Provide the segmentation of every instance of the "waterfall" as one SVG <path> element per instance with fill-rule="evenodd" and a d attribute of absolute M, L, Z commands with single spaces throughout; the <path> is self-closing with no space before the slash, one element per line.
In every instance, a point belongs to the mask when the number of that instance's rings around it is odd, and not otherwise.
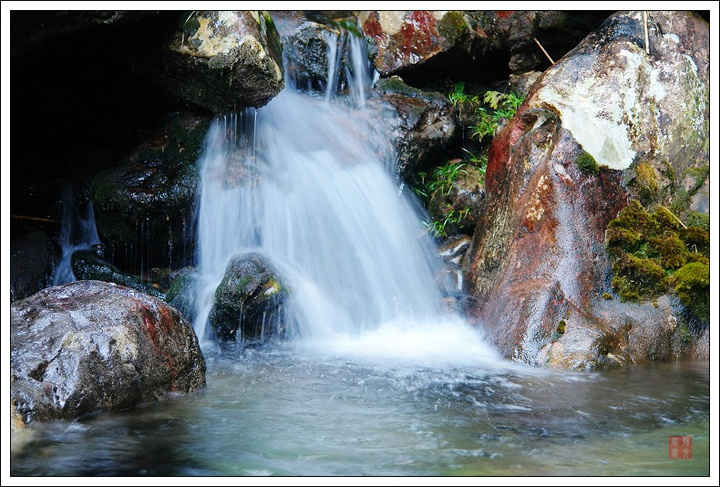
<path fill-rule="evenodd" d="M 61 209 L 62 207 L 61 226 L 58 242 L 62 250 L 62 256 L 53 275 L 53 285 L 57 285 L 75 281 L 76 279 L 72 269 L 71 259 L 74 252 L 89 249 L 94 245 L 101 243 L 96 227 L 92 203 L 89 201 L 84 211 L 78 208 L 71 185 L 67 184 L 63 187 Z"/>
<path fill-rule="evenodd" d="M 335 340 L 336 344 L 371 334 L 387 338 L 387 328 L 416 331 L 428 322 L 436 325 L 448 317 L 435 278 L 440 264 L 434 243 L 423 228 L 419 209 L 397 185 L 388 160 L 394 160 L 381 119 L 365 106 L 373 73 L 354 73 L 346 78 L 354 80 L 349 97 L 305 94 L 287 88 L 262 108 L 216 119 L 208 133 L 206 147 L 201 157 L 202 181 L 198 228 L 198 264 L 202 277 L 193 324 L 201 341 L 211 339 L 207 324 L 214 293 L 232 256 L 246 252 L 260 253 L 277 269 L 293 293 L 285 308 L 283 318 L 296 337 L 308 340 Z M 352 70 L 365 70 L 368 58 L 357 42 L 349 43 L 354 56 L 365 57 L 352 63 Z M 379 344 L 368 342 L 364 346 L 377 349 Z M 467 342 L 465 332 L 456 335 Z M 421 346 L 413 353 L 424 353 Z"/>

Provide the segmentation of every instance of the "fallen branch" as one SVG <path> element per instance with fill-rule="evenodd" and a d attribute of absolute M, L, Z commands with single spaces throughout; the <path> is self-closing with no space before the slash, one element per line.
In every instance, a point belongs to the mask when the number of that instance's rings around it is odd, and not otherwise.
<path fill-rule="evenodd" d="M 539 47 L 550 62 L 552 64 L 554 64 L 555 63 L 551 57 L 543 47 L 539 41 L 535 38 L 533 38 L 533 39 Z"/>
<path fill-rule="evenodd" d="M 44 222 L 55 223 L 60 223 L 60 221 L 52 219 L 37 217 L 22 215 L 11 215 L 11 218 L 28 220 Z"/>

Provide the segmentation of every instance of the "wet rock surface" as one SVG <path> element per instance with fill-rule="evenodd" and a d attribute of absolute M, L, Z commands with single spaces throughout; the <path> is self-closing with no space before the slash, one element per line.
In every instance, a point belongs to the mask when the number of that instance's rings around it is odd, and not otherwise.
<path fill-rule="evenodd" d="M 408 172 L 422 169 L 439 158 L 444 148 L 448 145 L 455 135 L 455 125 L 452 114 L 452 107 L 447 97 L 441 93 L 422 91 L 407 85 L 398 77 L 379 79 L 374 91 L 381 96 L 382 101 L 393 109 L 390 128 L 393 142 L 397 156 L 397 172 L 401 177 L 406 176 Z"/>
<path fill-rule="evenodd" d="M 225 275 L 215 291 L 215 301 L 209 317 L 209 322 L 216 335 L 225 340 L 251 342 L 284 337 L 286 332 L 282 311 L 288 297 L 288 291 L 270 264 L 259 254 L 250 253 L 236 256 L 228 264 Z"/>
<path fill-rule="evenodd" d="M 616 14 L 540 78 L 511 123 L 493 140 L 486 177 L 486 209 L 475 230 L 471 256 L 467 267 L 468 285 L 475 302 L 471 310 L 505 355 L 531 363 L 586 368 L 605 365 L 607 355 L 622 356 L 619 362 L 645 361 L 668 356 L 666 352 L 648 353 L 648 349 L 667 349 L 670 335 L 694 328 L 692 323 L 684 323 L 679 309 L 666 305 L 661 313 L 654 304 L 645 305 L 654 318 L 627 318 L 631 304 L 620 302 L 610 284 L 612 271 L 605 245 L 606 226 L 638 191 L 631 183 L 639 165 L 666 165 L 667 189 L 679 182 L 673 178 L 707 162 L 707 107 L 696 100 L 707 100 L 707 61 L 703 54 L 708 24 L 686 12 L 649 13 L 657 28 L 649 56 L 642 45 L 642 14 L 637 12 Z M 678 62 L 684 65 L 693 89 L 682 93 L 677 83 L 662 73 L 678 70 Z M 679 322 L 665 335 L 646 331 L 659 329 L 648 322 L 667 323 L 673 317 Z M 633 339 L 619 340 L 618 322 L 628 326 L 624 333 Z M 649 201 L 657 201 L 671 192 L 655 194 Z M 686 335 L 687 344 L 697 338 L 698 332 Z M 659 45 L 668 41 L 683 51 Z M 681 348 L 675 355 L 689 354 L 689 347 Z M 654 110 L 639 110 L 650 105 Z"/>
<path fill-rule="evenodd" d="M 91 250 L 80 250 L 73 253 L 71 259 L 72 271 L 77 280 L 91 280 L 108 282 L 130 287 L 144 293 L 158 298 L 163 299 L 165 295 L 160 289 L 154 287 L 150 284 L 142 281 L 135 276 L 130 274 L 124 273 Z"/>
<path fill-rule="evenodd" d="M 187 112 L 177 116 L 162 130 L 151 139 L 133 150 L 118 166 L 99 173 L 94 179 L 90 189 L 95 211 L 95 218 L 98 231 L 107 248 L 107 254 L 117 266 L 126 272 L 139 274 L 143 267 L 146 272 L 153 267 L 181 267 L 191 262 L 194 250 L 193 217 L 197 198 L 198 173 L 196 162 L 202 150 L 210 123 L 210 116 Z"/>
<path fill-rule="evenodd" d="M 398 74 L 413 80 L 432 78 L 432 73 L 439 71 L 453 72 L 463 76 L 498 77 L 501 72 L 518 74 L 535 69 L 544 69 L 549 63 L 533 39 L 539 37 L 544 46 L 556 60 L 577 45 L 587 33 L 596 27 L 612 13 L 607 11 L 568 12 L 556 11 L 366 11 L 359 15 L 360 25 L 375 47 L 374 64 L 382 75 Z"/>
<path fill-rule="evenodd" d="M 97 281 L 77 281 L 69 284 L 47 288 L 25 299 L 13 303 L 11 310 L 11 397 L 17 413 L 24 423 L 74 418 L 100 410 L 119 410 L 162 399 L 169 393 L 196 393 L 205 386 L 205 362 L 194 331 L 176 310 L 159 300 L 126 287 Z"/>

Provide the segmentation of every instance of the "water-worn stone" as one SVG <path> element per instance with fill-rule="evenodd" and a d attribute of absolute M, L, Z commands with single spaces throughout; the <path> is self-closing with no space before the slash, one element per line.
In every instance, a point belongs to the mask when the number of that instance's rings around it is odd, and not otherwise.
<path fill-rule="evenodd" d="M 123 286 L 97 281 L 78 281 L 48 288 L 11 305 L 11 398 L 17 413 L 24 423 L 76 418 L 87 413 L 103 410 L 119 410 L 158 400 L 170 393 L 196 393 L 205 386 L 205 362 L 194 331 L 176 310 L 160 300 Z"/>
<path fill-rule="evenodd" d="M 10 289 L 11 301 L 24 298 L 38 291 L 51 284 L 54 270 L 60 258 L 61 252 L 59 246 L 45 233 L 37 231 L 32 231 L 12 240 L 11 244 L 10 273 Z"/>
<path fill-rule="evenodd" d="M 156 75 L 161 83 L 182 98 L 217 113 L 249 107 L 262 107 L 281 91 L 284 85 L 282 62 L 282 50 L 277 31 L 269 14 L 261 11 L 194 11 L 179 20 L 180 27 L 174 34 L 167 48 Z"/>
<path fill-rule="evenodd" d="M 215 291 L 214 304 L 209 316 L 209 322 L 216 335 L 225 340 L 234 340 L 247 342 L 260 341 L 270 338 L 281 338 L 285 336 L 286 330 L 282 311 L 288 297 L 288 290 L 270 264 L 258 253 L 239 254 L 232 258 L 227 266 L 225 276 Z"/>
<path fill-rule="evenodd" d="M 709 137 L 708 23 L 688 12 L 649 12 L 649 55 L 645 50 L 642 12 L 621 12 L 614 15 L 539 79 L 514 118 L 496 137 L 491 146 L 486 178 L 484 211 L 475 230 L 472 248 L 465 266 L 471 306 L 471 312 L 504 354 L 533 364 L 585 368 L 691 354 L 692 343 L 702 331 L 684 319 L 681 307 L 674 301 L 634 304 L 621 302 L 611 287 L 612 268 L 605 244 L 605 229 L 632 196 L 653 204 L 672 200 L 684 174 L 707 166 Z M 650 181 L 657 186 L 651 195 L 643 191 Z M 679 340 L 682 346 L 670 347 L 667 343 Z M 668 333 L 654 332 L 664 325 Z M 647 179 L 646 173 L 656 174 L 656 179 Z M 637 182 L 644 176 L 645 187 Z"/>

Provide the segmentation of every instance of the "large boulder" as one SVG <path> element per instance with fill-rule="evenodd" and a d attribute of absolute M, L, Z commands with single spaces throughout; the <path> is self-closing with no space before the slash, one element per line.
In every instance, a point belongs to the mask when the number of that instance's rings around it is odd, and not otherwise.
<path fill-rule="evenodd" d="M 11 306 L 11 398 L 17 413 L 24 423 L 75 418 L 98 410 L 119 410 L 158 400 L 170 393 L 195 393 L 205 386 L 205 362 L 194 331 L 176 310 L 160 300 L 123 286 L 96 281 L 77 281 L 69 284 L 47 288 Z"/>
<path fill-rule="evenodd" d="M 642 12 L 617 13 L 543 74 L 512 121 L 494 138 L 486 175 L 484 212 L 475 230 L 472 248 L 464 267 L 472 303 L 469 309 L 504 354 L 530 363 L 575 368 L 590 368 L 610 363 L 639 362 L 689 353 L 702 329 L 685 320 L 682 307 L 675 298 L 655 298 L 634 303 L 622 302 L 612 284 L 612 261 L 606 249 L 606 228 L 633 197 L 648 205 L 669 204 L 675 198 L 688 201 L 687 208 L 673 208 L 684 219 L 691 197 L 682 192 L 681 183 L 688 173 L 701 173 L 708 164 L 709 128 L 709 24 L 688 12 L 648 12 L 649 46 L 645 46 Z M 667 347 L 668 336 L 679 337 L 677 347 Z M 701 177 L 690 185 L 697 190 L 704 182 Z M 662 327 L 663 333 L 647 332 Z"/>
<path fill-rule="evenodd" d="M 173 35 L 155 74 L 163 85 L 183 99 L 217 113 L 222 113 L 247 107 L 262 107 L 281 91 L 284 85 L 282 62 L 282 49 L 274 23 L 268 12 L 254 11 L 194 11 L 178 19 L 180 26 Z"/>

